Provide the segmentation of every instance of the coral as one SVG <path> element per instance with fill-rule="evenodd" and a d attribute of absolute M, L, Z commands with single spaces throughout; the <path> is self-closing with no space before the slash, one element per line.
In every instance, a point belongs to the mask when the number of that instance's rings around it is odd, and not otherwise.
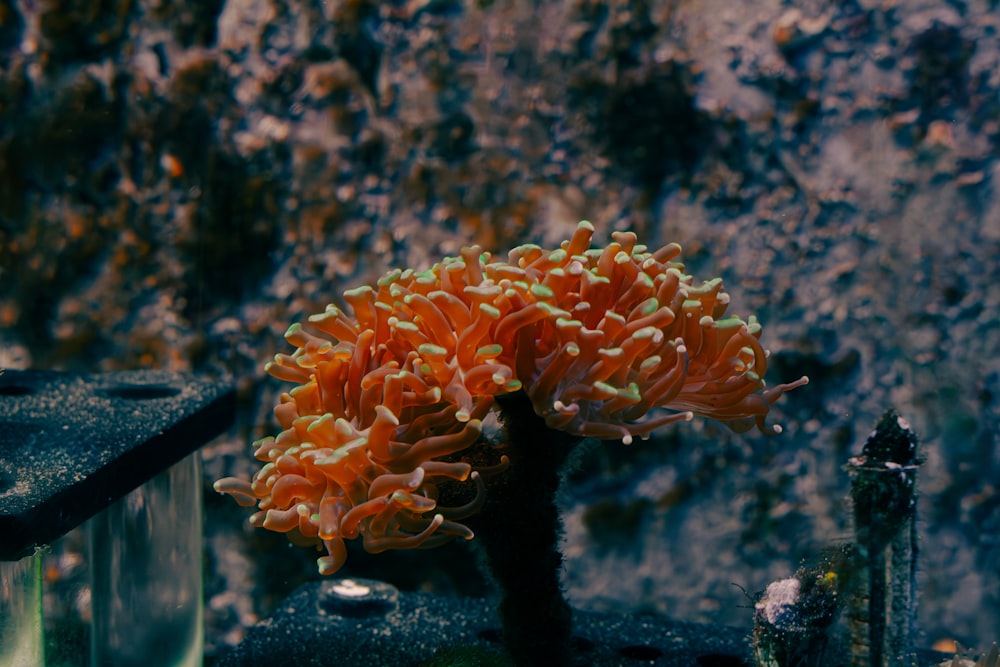
<path fill-rule="evenodd" d="M 938 664 L 937 667 L 1000 667 L 1000 652 L 995 642 L 988 651 L 981 654 L 975 662 L 971 659 L 961 658 L 957 653 L 952 660 L 947 660 Z"/>
<path fill-rule="evenodd" d="M 256 442 L 255 456 L 266 463 L 251 482 L 229 478 L 216 482 L 216 489 L 259 509 L 251 523 L 325 545 L 328 555 L 318 559 L 321 573 L 334 573 L 347 557 L 343 540 L 361 536 L 368 551 L 437 545 L 457 537 L 472 539 L 472 531 L 460 521 L 481 509 L 487 491 L 481 476 L 509 463 L 484 439 L 484 423 L 495 409 L 494 397 L 522 392 L 546 427 L 575 436 L 629 441 L 664 425 L 702 415 L 723 421 L 735 430 L 779 431 L 764 424 L 771 404 L 784 392 L 807 382 L 805 378 L 764 391 L 767 353 L 758 341 L 761 329 L 754 318 L 725 317 L 729 299 L 718 277 L 697 286 L 676 260 L 681 248 L 674 243 L 651 253 L 630 233 L 616 233 L 604 249 L 590 249 L 594 226 L 582 221 L 571 239 L 553 251 L 529 244 L 516 248 L 501 262 L 474 245 L 424 271 L 395 270 L 372 286 L 359 287 L 343 294 L 354 316 L 334 304 L 308 319 L 308 328 L 294 323 L 284 336 L 297 350 L 276 356 L 266 369 L 276 378 L 297 384 L 273 411 L 282 433 Z M 475 495 L 457 507 L 442 507 L 442 487 L 473 482 Z"/>

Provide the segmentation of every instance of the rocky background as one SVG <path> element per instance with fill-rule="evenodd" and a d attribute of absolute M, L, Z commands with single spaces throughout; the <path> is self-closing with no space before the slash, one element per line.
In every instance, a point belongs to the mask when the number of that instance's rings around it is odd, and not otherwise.
<path fill-rule="evenodd" d="M 585 217 L 605 240 L 612 229 L 634 229 L 649 246 L 679 241 L 689 270 L 698 278 L 724 277 L 736 315 L 758 314 L 772 355 L 771 383 L 809 374 L 814 382 L 783 399 L 776 414 L 786 427 L 781 437 L 735 434 L 700 420 L 627 448 L 614 441 L 583 446 L 565 487 L 566 587 L 575 605 L 592 609 L 659 612 L 681 619 L 750 625 L 750 594 L 851 534 L 845 464 L 884 410 L 893 406 L 915 426 L 926 458 L 921 474 L 920 624 L 927 644 L 946 637 L 981 646 L 1000 638 L 1000 107 L 1000 8 L 994 0 L 388 0 L 0 0 L 0 366 L 96 371 L 155 367 L 233 379 L 241 397 L 239 424 L 205 451 L 206 486 L 217 476 L 252 472 L 247 443 L 275 429 L 269 413 L 282 387 L 261 373 L 288 325 L 394 266 L 425 266 L 471 242 L 501 252 L 523 241 L 557 244 Z M 208 654 L 233 643 L 299 582 L 315 576 L 311 553 L 245 525 L 246 511 L 207 492 Z M 382 577 L 401 586 L 465 595 L 489 592 L 472 544 L 372 556 L 354 550 L 344 573 Z M 73 559 L 61 559 L 48 579 L 72 578 Z"/>

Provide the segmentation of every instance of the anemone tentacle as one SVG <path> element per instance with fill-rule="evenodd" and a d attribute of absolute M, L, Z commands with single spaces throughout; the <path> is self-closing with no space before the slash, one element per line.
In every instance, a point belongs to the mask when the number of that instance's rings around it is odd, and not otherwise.
<path fill-rule="evenodd" d="M 346 560 L 344 540 L 360 537 L 367 551 L 435 546 L 456 538 L 472 539 L 472 531 L 460 522 L 481 508 L 487 491 L 481 476 L 505 469 L 508 459 L 496 455 L 478 471 L 464 458 L 483 447 L 483 420 L 495 409 L 494 397 L 523 391 L 547 427 L 577 436 L 630 441 L 659 427 L 701 415 L 719 420 L 736 430 L 780 431 L 764 421 L 780 394 L 806 383 L 807 377 L 765 390 L 766 353 L 756 319 L 725 316 L 730 301 L 719 277 L 696 285 L 677 260 L 682 248 L 673 243 L 650 253 L 630 232 L 615 232 L 605 249 L 590 248 L 594 227 L 585 220 L 559 249 L 547 250 L 531 243 L 517 247 L 501 261 L 474 245 L 424 271 L 394 270 L 378 281 L 343 293 L 347 308 L 333 305 L 288 329 L 285 338 L 296 351 L 277 355 L 265 368 L 275 378 L 296 384 L 273 410 L 282 432 L 255 442 L 254 456 L 265 463 L 251 481 L 223 478 L 214 487 L 244 505 L 258 505 L 251 523 L 323 545 L 328 553 L 317 561 L 321 574 L 333 574 Z M 440 506 L 439 485 L 468 485 L 459 506 Z"/>

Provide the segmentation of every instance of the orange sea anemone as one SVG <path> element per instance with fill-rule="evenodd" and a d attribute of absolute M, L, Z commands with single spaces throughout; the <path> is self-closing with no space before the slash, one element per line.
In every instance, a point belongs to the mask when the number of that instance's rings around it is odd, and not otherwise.
<path fill-rule="evenodd" d="M 805 378 L 764 391 L 767 354 L 758 341 L 761 330 L 755 318 L 723 317 L 729 300 L 718 278 L 696 286 L 675 260 L 681 249 L 675 243 L 649 253 L 633 233 L 617 232 L 607 248 L 590 249 L 593 226 L 582 221 L 571 239 L 554 251 L 523 244 L 499 262 L 474 245 L 424 271 L 394 270 L 376 284 L 344 293 L 351 314 L 334 305 L 308 319 L 308 328 L 295 323 L 284 337 L 297 348 L 291 355 L 279 354 L 266 368 L 273 377 L 297 384 L 273 411 L 282 433 L 255 442 L 255 456 L 266 463 L 250 482 L 227 477 L 214 488 L 260 510 L 251 517 L 252 524 L 324 544 L 328 555 L 318 559 L 321 574 L 336 572 L 347 557 L 343 540 L 360 536 L 367 551 L 438 545 L 459 536 L 471 540 L 473 532 L 459 521 L 479 511 L 486 493 L 480 474 L 464 456 L 483 440 L 483 421 L 494 408 L 493 396 L 523 391 L 548 427 L 580 436 L 629 441 L 660 426 L 699 414 L 723 421 L 738 431 L 757 425 L 762 431 L 777 432 L 764 423 L 771 404 L 785 391 L 808 382 Z M 473 497 L 456 508 L 440 506 L 439 486 L 463 481 L 476 485 Z"/>

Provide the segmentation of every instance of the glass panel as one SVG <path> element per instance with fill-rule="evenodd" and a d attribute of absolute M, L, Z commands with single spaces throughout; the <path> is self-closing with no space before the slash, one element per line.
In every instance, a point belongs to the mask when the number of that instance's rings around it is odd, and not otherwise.
<path fill-rule="evenodd" d="M 89 522 L 88 548 L 92 582 L 92 601 L 91 664 L 97 667 L 194 667 L 202 665 L 203 637 L 201 478 L 199 459 L 195 453 L 112 505 Z"/>
<path fill-rule="evenodd" d="M 44 664 L 41 616 L 41 555 L 37 554 L 14 562 L 0 561 L 0 667 L 37 667 Z"/>

